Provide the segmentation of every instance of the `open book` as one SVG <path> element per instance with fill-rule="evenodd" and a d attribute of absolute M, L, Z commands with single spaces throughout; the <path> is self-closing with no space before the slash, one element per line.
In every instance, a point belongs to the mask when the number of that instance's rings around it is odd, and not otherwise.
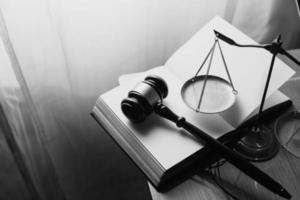
<path fill-rule="evenodd" d="M 221 43 L 232 79 L 238 92 L 237 100 L 231 108 L 219 114 L 203 114 L 197 113 L 186 106 L 181 97 L 181 88 L 185 81 L 192 78 L 214 42 L 215 37 L 213 31 L 214 29 L 234 39 L 240 43 L 255 44 L 255 42 L 225 21 L 219 17 L 215 17 L 186 43 L 173 54 L 164 66 L 154 68 L 146 72 L 137 74 L 129 80 L 123 81 L 121 85 L 101 95 L 98 99 L 93 109 L 92 114 L 99 123 L 141 170 L 158 190 L 163 191 L 168 189 L 192 175 L 194 171 L 215 161 L 219 157 L 213 154 L 211 149 L 207 148 L 187 132 L 176 127 L 176 125 L 154 114 L 150 115 L 144 123 L 131 123 L 121 111 L 121 101 L 127 97 L 128 93 L 135 85 L 143 80 L 147 75 L 154 74 L 160 76 L 168 83 L 169 95 L 164 99 L 164 103 L 176 113 L 195 125 L 211 136 L 224 142 L 228 142 L 228 134 L 249 117 L 259 105 L 268 71 L 271 55 L 268 51 L 257 49 L 239 48 Z M 293 75 L 294 71 L 280 60 L 276 59 L 271 81 L 269 86 L 267 103 L 268 107 L 287 100 L 286 96 L 276 90 Z M 215 55 L 210 73 L 227 79 L 226 72 L 222 65 L 221 56 Z"/>

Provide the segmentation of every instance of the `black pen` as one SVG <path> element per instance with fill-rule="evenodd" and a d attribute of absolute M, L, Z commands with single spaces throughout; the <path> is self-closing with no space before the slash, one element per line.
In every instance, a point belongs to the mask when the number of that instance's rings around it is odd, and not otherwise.
<path fill-rule="evenodd" d="M 172 112 L 169 108 L 159 102 L 158 104 L 154 106 L 154 112 L 160 116 L 169 120 L 175 123 L 179 127 L 181 127 L 188 131 L 192 134 L 198 139 L 205 142 L 205 144 L 215 152 L 222 156 L 224 158 L 230 163 L 239 169 L 247 175 L 274 193 L 279 195 L 287 199 L 291 199 L 291 196 L 285 188 L 284 188 L 272 178 L 268 175 L 236 153 L 234 152 L 228 147 L 224 145 L 220 142 L 204 132 L 197 127 L 186 121 L 185 118 L 177 116 L 176 114 Z"/>
<path fill-rule="evenodd" d="M 245 135 L 243 131 L 246 127 L 250 127 L 254 125 L 254 124 L 257 120 L 257 114 L 248 119 L 235 129 L 226 133 L 225 134 L 227 139 L 225 140 L 227 141 L 225 145 L 231 147 L 239 140 Z M 266 122 L 274 120 L 284 113 L 292 104 L 292 102 L 291 100 L 287 100 L 283 102 L 282 102 L 264 110 L 261 114 L 261 121 Z"/>

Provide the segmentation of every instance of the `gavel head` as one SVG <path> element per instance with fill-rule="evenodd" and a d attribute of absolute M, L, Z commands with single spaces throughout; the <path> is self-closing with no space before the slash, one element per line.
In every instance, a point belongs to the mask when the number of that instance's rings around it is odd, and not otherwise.
<path fill-rule="evenodd" d="M 132 90 L 128 93 L 128 97 L 121 101 L 121 107 L 122 111 L 127 118 L 134 122 L 142 122 L 149 115 L 150 115 L 153 110 L 153 106 L 159 102 L 160 102 L 167 96 L 168 92 L 168 88 L 166 83 L 161 77 L 154 75 L 150 75 L 152 76 L 148 76 Z"/>

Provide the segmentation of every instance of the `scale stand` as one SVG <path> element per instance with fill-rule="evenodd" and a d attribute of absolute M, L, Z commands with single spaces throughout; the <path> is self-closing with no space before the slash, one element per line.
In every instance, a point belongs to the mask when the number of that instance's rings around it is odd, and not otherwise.
<path fill-rule="evenodd" d="M 255 122 L 250 126 L 240 131 L 246 131 L 246 136 L 241 139 L 235 146 L 236 150 L 242 154 L 246 159 L 254 161 L 264 161 L 270 159 L 275 156 L 279 149 L 280 145 L 273 132 L 273 131 L 266 127 L 261 117 L 263 113 L 263 109 L 273 69 L 275 60 L 277 54 L 283 54 L 296 63 L 300 66 L 300 62 L 288 53 L 281 47 L 282 45 L 281 36 L 279 35 L 276 40 L 269 44 L 263 45 L 242 45 L 237 43 L 233 40 L 222 34 L 217 31 L 214 31 L 216 36 L 220 39 L 229 44 L 240 47 L 247 47 L 262 48 L 267 50 L 272 54 L 272 58 L 264 90 L 258 114 Z"/>

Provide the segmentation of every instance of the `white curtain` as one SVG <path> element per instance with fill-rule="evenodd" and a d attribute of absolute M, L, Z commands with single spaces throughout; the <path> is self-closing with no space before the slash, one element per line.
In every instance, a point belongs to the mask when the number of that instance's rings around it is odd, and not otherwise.
<path fill-rule="evenodd" d="M 152 67 L 163 65 L 167 58 L 181 45 L 215 15 L 220 15 L 260 43 L 271 42 L 280 31 L 283 36 L 285 47 L 296 48 L 300 46 L 300 23 L 293 0 L 253 0 L 249 1 L 235 0 L 220 1 L 216 0 L 99 0 L 29 0 L 25 1 L 13 0 L 1 0 L 0 4 L 3 17 L 10 39 L 38 115 L 45 131 L 45 144 L 55 168 L 62 188 L 68 199 L 89 199 L 100 197 L 113 191 L 113 184 L 117 184 L 118 180 L 101 180 L 101 173 L 110 168 L 120 174 L 127 174 L 117 167 L 118 161 L 114 159 L 108 160 L 101 159 L 109 154 L 124 159 L 108 138 L 89 115 L 92 108 L 99 94 L 117 85 L 117 79 L 121 74 L 142 71 Z M 130 172 L 133 180 L 138 175 L 134 172 Z"/>

